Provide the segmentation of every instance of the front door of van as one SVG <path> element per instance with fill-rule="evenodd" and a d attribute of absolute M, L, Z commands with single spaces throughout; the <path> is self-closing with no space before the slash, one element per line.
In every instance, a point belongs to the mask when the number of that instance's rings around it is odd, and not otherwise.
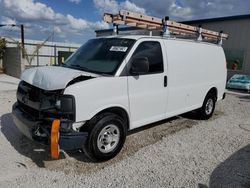
<path fill-rule="evenodd" d="M 130 127 L 132 129 L 153 122 L 160 120 L 165 118 L 166 109 L 167 93 L 167 76 L 164 72 L 164 57 L 162 52 L 162 48 L 163 44 L 159 41 L 145 40 L 138 44 L 130 60 L 135 57 L 138 58 L 147 58 L 149 63 L 149 71 L 145 74 L 135 76 L 131 75 L 128 76 L 128 90 L 130 109 L 131 124 Z M 130 69 L 130 62 L 128 62 L 128 69 Z"/>

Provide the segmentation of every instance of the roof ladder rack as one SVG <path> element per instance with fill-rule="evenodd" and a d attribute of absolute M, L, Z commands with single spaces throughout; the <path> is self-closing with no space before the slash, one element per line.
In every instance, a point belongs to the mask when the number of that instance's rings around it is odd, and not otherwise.
<path fill-rule="evenodd" d="M 228 34 L 223 33 L 223 31 L 219 32 L 214 31 L 205 29 L 204 30 L 201 26 L 197 27 L 180 23 L 174 21 L 170 21 L 168 17 L 164 17 L 166 18 L 162 19 L 141 14 L 132 12 L 130 11 L 122 10 L 117 14 L 104 13 L 104 21 L 108 23 L 112 23 L 114 27 L 114 33 L 118 35 L 118 25 L 125 25 L 132 26 L 144 29 L 153 30 L 159 30 L 163 31 L 163 36 L 166 37 L 170 37 L 170 34 L 178 35 L 183 36 L 196 36 L 198 41 L 207 40 L 217 40 L 218 44 L 222 45 L 222 40 L 224 40 L 228 39 Z"/>

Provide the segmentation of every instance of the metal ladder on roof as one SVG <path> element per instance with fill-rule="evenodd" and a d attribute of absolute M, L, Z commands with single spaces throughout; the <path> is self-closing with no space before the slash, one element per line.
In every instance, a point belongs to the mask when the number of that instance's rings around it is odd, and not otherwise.
<path fill-rule="evenodd" d="M 189 36 L 197 37 L 198 42 L 199 41 L 206 40 L 215 40 L 219 43 L 218 44 L 222 45 L 222 41 L 228 39 L 228 34 L 223 33 L 223 31 L 218 32 L 210 30 L 204 29 L 201 26 L 197 27 L 180 23 L 174 21 L 170 21 L 168 16 L 163 19 L 158 18 L 129 11 L 123 10 L 122 10 L 117 14 L 104 13 L 103 20 L 108 23 L 112 23 L 114 27 L 113 31 L 116 35 L 118 32 L 118 25 L 125 25 L 132 26 L 144 29 L 153 30 L 162 30 L 163 32 L 163 36 L 166 37 L 170 37 L 171 35 L 182 36 Z"/>

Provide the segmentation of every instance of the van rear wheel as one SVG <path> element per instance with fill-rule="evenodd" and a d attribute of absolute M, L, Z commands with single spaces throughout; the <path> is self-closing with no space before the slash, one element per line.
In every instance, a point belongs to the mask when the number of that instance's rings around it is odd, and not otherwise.
<path fill-rule="evenodd" d="M 216 100 L 216 96 L 212 93 L 208 93 L 206 97 L 205 98 L 205 99 L 201 108 L 197 110 L 197 113 L 199 117 L 200 118 L 204 120 L 206 120 L 210 118 L 213 114 L 215 108 Z"/>
<path fill-rule="evenodd" d="M 90 131 L 89 137 L 84 149 L 85 153 L 91 160 L 96 161 L 105 161 L 110 159 L 114 157 L 119 153 L 122 148 L 125 141 L 126 135 L 126 127 L 122 118 L 119 116 L 115 114 L 111 113 L 103 113 L 94 118 L 92 122 L 90 122 L 90 126 L 92 127 Z"/>

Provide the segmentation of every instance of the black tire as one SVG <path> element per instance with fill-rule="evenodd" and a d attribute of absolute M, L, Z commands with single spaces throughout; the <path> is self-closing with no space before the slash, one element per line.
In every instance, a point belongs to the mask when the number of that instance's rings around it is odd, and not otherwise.
<path fill-rule="evenodd" d="M 114 157 L 119 153 L 123 146 L 125 141 L 127 132 L 125 122 L 121 117 L 115 114 L 111 113 L 104 113 L 99 115 L 98 115 L 91 120 L 89 125 L 90 127 L 89 136 L 84 148 L 84 151 L 87 157 L 91 159 L 93 161 L 106 161 Z M 111 147 L 110 148 L 109 150 L 107 146 Z M 106 139 L 106 142 L 102 141 Z M 113 139 L 117 141 L 115 143 Z M 111 130 L 112 127 L 112 132 Z M 107 144 L 106 146 L 104 145 Z M 102 147 L 99 146 L 101 145 Z"/>
<path fill-rule="evenodd" d="M 200 119 L 205 120 L 209 119 L 213 114 L 215 107 L 216 102 L 216 98 L 215 94 L 214 94 L 211 92 L 207 94 L 204 100 L 203 104 L 201 108 L 197 110 L 197 114 Z"/>

